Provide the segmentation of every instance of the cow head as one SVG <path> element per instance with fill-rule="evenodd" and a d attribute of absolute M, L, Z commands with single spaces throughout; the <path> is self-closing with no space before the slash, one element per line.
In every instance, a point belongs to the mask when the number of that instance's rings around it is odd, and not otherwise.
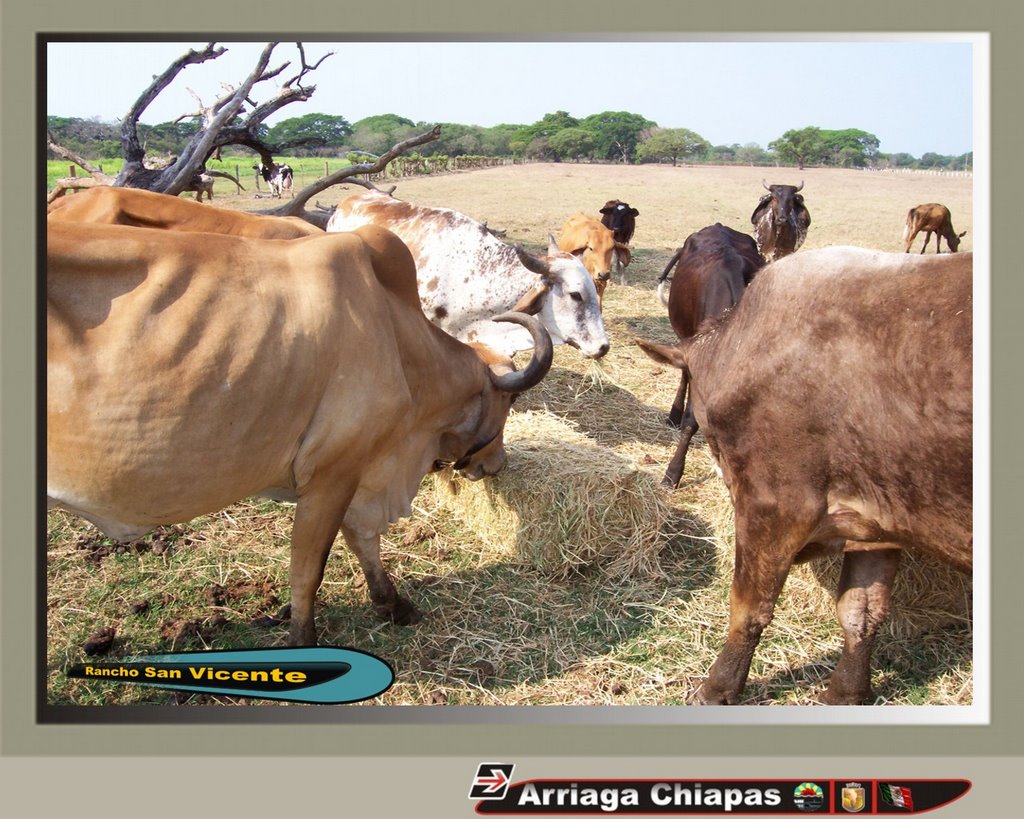
<path fill-rule="evenodd" d="M 638 210 L 619 200 L 609 200 L 600 211 L 602 215 L 601 223 L 613 231 L 616 241 L 626 244 L 630 242 L 635 229 L 635 217 L 639 216 Z"/>
<path fill-rule="evenodd" d="M 581 261 L 571 254 L 560 250 L 553 236 L 549 236 L 549 248 L 546 256 L 534 256 L 518 245 L 515 250 L 522 265 L 539 277 L 536 285 L 520 299 L 513 310 L 538 316 L 552 338 L 578 348 L 586 357 L 599 358 L 608 353 L 609 343 L 601 315 L 598 294 L 593 280 Z"/>
<path fill-rule="evenodd" d="M 454 455 L 451 464 L 463 477 L 474 481 L 497 473 L 504 467 L 507 458 L 503 443 L 503 429 L 511 405 L 519 394 L 537 385 L 549 371 L 553 356 L 553 346 L 550 336 L 539 321 L 525 314 L 510 312 L 494 317 L 494 321 L 514 323 L 524 327 L 530 334 L 534 343 L 532 358 L 523 371 L 516 371 L 512 359 L 496 352 L 485 345 L 476 343 L 470 345 L 487 370 L 489 380 L 481 395 L 479 405 L 473 408 L 462 425 L 442 439 L 442 448 L 449 452 L 463 453 L 460 457 Z M 447 465 L 442 461 L 434 465 L 438 467 Z"/>
<path fill-rule="evenodd" d="M 804 199 L 799 193 L 805 184 L 801 182 L 799 186 L 785 185 L 768 185 L 766 180 L 762 180 L 763 187 L 769 192 L 760 199 L 751 217 L 751 222 L 755 227 L 755 237 L 759 251 L 766 261 L 772 261 L 794 252 L 802 245 L 810 222 L 809 213 L 804 204 Z"/>

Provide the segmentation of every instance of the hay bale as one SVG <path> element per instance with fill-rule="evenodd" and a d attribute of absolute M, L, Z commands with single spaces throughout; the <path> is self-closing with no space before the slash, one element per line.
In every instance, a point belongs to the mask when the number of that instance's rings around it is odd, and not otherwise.
<path fill-rule="evenodd" d="M 671 508 L 656 479 L 578 431 L 573 425 L 545 411 L 511 413 L 506 423 L 504 437 L 509 462 L 500 474 L 476 483 L 455 479 L 444 473 L 434 478 L 435 500 L 488 543 L 513 551 L 524 561 L 549 574 L 562 577 L 593 567 L 613 577 L 661 574 L 658 556 L 670 536 L 667 525 Z"/>

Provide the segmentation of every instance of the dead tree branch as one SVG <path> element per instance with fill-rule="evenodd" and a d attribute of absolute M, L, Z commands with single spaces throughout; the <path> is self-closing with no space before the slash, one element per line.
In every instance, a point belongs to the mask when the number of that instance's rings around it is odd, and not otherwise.
<path fill-rule="evenodd" d="M 437 125 L 430 131 L 411 138 L 397 144 L 379 157 L 375 162 L 352 165 L 320 179 L 295 194 L 294 198 L 276 208 L 257 212 L 268 215 L 283 216 L 298 216 L 320 226 L 321 221 L 327 222 L 317 212 L 306 212 L 305 206 L 314 196 L 335 185 L 348 181 L 368 187 L 376 187 L 369 183 L 353 178 L 362 175 L 368 175 L 381 172 L 395 158 L 411 148 L 439 139 L 441 132 L 441 126 Z"/>

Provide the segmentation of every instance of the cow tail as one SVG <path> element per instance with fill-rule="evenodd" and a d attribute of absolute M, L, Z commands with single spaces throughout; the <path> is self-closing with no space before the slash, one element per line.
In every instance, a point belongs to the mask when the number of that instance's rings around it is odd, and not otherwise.
<path fill-rule="evenodd" d="M 658 287 L 657 291 L 659 299 L 663 305 L 668 306 L 668 285 L 670 284 L 669 275 L 670 270 L 675 266 L 684 248 L 680 247 L 673 255 L 664 269 L 658 280 Z"/>
<path fill-rule="evenodd" d="M 911 208 L 908 212 L 903 235 L 903 241 L 906 242 L 909 238 L 913 230 L 915 209 Z"/>

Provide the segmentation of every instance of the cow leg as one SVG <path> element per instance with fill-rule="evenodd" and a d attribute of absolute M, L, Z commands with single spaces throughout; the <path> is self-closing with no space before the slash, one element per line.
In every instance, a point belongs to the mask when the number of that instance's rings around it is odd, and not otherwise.
<path fill-rule="evenodd" d="M 850 551 L 845 554 L 838 590 L 837 616 L 845 636 L 843 651 L 823 698 L 829 704 L 857 705 L 871 702 L 870 661 L 873 642 L 878 629 L 889 613 L 890 591 L 898 567 L 900 552 L 897 548 L 874 551 Z"/>
<path fill-rule="evenodd" d="M 764 504 L 757 514 L 736 509 L 736 561 L 730 597 L 729 629 L 726 644 L 709 670 L 707 678 L 692 697 L 695 704 L 735 704 L 739 699 L 747 679 L 752 658 L 763 631 L 773 619 L 775 605 L 793 561 L 806 539 L 803 533 L 794 535 L 787 519 L 784 537 L 773 527 L 772 520 L 778 520 L 776 510 Z"/>
<path fill-rule="evenodd" d="M 677 487 L 684 471 L 686 458 L 692 438 L 698 429 L 698 424 L 693 413 L 691 404 L 688 398 L 680 427 L 680 435 L 676 450 L 662 480 L 662 486 L 672 489 Z"/>
<path fill-rule="evenodd" d="M 922 254 L 924 254 L 931 238 L 932 234 L 930 231 L 926 231 L 924 243 L 920 252 Z"/>
<path fill-rule="evenodd" d="M 290 565 L 291 607 L 290 628 L 288 642 L 291 646 L 316 645 L 316 633 L 314 615 L 316 593 L 321 584 L 329 552 L 344 517 L 354 490 L 339 504 L 337 494 L 328 497 L 308 495 L 300 497 L 296 509 L 293 527 Z"/>
<path fill-rule="evenodd" d="M 689 379 L 689 371 L 682 368 L 680 384 L 675 397 L 669 414 L 666 419 L 667 425 L 680 429 L 682 420 L 687 408 L 687 394 Z"/>
<path fill-rule="evenodd" d="M 365 576 L 371 600 L 379 617 L 385 620 L 390 620 L 399 625 L 409 625 L 419 621 L 422 616 L 409 600 L 399 595 L 392 581 L 384 568 L 380 558 L 380 535 L 362 536 L 353 529 L 342 525 L 342 532 L 349 547 L 356 555 Z"/>

